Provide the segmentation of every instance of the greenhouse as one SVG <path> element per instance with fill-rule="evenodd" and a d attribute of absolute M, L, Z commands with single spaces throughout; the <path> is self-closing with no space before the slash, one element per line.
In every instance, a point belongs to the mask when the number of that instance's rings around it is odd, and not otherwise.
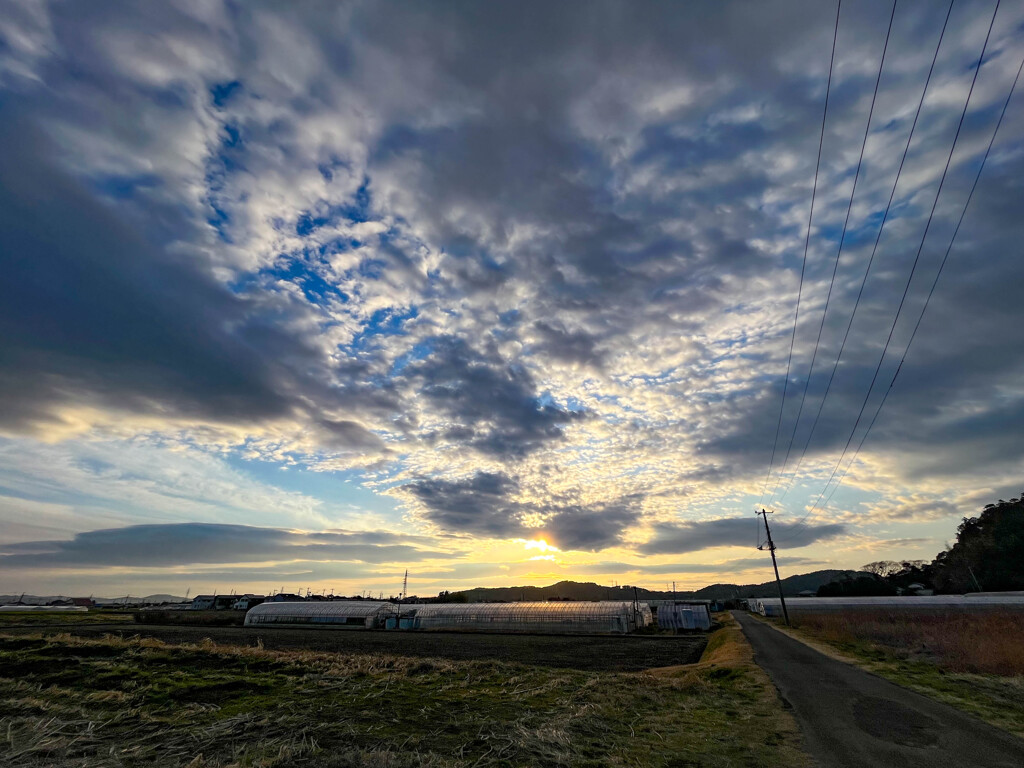
<path fill-rule="evenodd" d="M 514 603 L 433 604 L 402 606 L 401 628 L 428 630 L 454 630 L 508 632 L 574 633 L 588 634 L 625 633 L 650 625 L 653 621 L 651 609 L 644 603 L 622 602 L 520 602 Z M 393 616 L 387 625 L 393 626 L 396 620 Z"/>
<path fill-rule="evenodd" d="M 711 621 L 707 605 L 699 604 L 669 604 L 658 606 L 657 623 L 661 628 L 677 630 L 711 630 Z"/>
<path fill-rule="evenodd" d="M 789 613 L 836 611 L 846 612 L 858 610 L 884 610 L 979 611 L 995 609 L 1010 610 L 1024 610 L 1024 594 L 1008 592 L 1004 593 L 974 593 L 963 595 L 901 596 L 844 597 L 788 597 L 786 603 Z M 749 609 L 767 617 L 782 616 L 780 598 L 749 598 Z"/>
<path fill-rule="evenodd" d="M 351 601 L 334 600 L 326 601 L 263 603 L 252 608 L 245 614 L 245 626 L 279 625 L 284 626 L 329 626 L 333 628 L 383 628 L 387 617 L 397 613 L 397 606 L 391 603 L 374 601 Z"/>

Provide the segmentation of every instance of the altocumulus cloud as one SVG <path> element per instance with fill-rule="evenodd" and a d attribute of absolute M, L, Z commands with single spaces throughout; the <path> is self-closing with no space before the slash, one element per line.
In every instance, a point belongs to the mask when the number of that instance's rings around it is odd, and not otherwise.
<path fill-rule="evenodd" d="M 210 455 L 364 474 L 352 481 L 401 500 L 410 519 L 450 533 L 487 537 L 548 536 L 564 548 L 594 551 L 627 543 L 650 522 L 736 514 L 764 477 L 782 397 L 831 40 L 832 8 L 824 4 L 522 3 L 357 4 L 343 11 L 318 4 L 4 3 L 0 33 L 0 430 L 16 441 L 139 437 Z M 1020 260 L 1024 117 L 1014 103 L 907 365 L 853 475 L 859 482 L 843 519 L 853 533 L 868 520 L 851 512 L 863 498 L 913 519 L 966 512 L 964 486 L 1014 494 L 1024 449 L 1021 348 Z M 843 335 L 921 87 L 943 16 L 928 4 L 899 4 L 854 209 L 813 376 L 808 375 L 818 319 L 824 307 L 885 27 L 886 6 L 844 5 L 804 290 L 806 324 L 797 328 L 790 392 L 808 380 L 812 414 Z M 984 35 L 991 2 L 958 1 L 858 318 L 786 511 L 806 505 L 845 441 L 906 279 Z M 1024 7 L 1004 2 L 921 262 L 926 281 L 936 267 L 1018 62 Z M 226 539 L 216 527 L 181 530 L 176 557 L 192 546 L 208 560 L 307 547 L 371 547 L 348 538 L 320 542 L 285 531 Z M 748 542 L 752 526 L 726 521 L 657 523 L 642 551 L 670 553 Z M 11 550 L 8 565 L 90 559 L 83 545 L 56 542 L 36 555 Z M 788 407 L 783 430 L 799 451 L 810 427 Z M 823 541 L 843 530 L 811 520 L 797 541 Z M 119 562 L 128 556 L 97 533 L 96 552 Z M 898 506 L 909 488 L 921 488 L 921 504 Z M 905 342 L 911 326 L 901 322 L 893 339 Z"/>

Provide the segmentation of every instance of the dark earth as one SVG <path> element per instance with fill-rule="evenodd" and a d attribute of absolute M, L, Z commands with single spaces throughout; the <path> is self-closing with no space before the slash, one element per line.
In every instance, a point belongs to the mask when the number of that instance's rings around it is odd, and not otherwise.
<path fill-rule="evenodd" d="M 140 636 L 158 639 L 173 644 L 198 643 L 207 637 L 219 644 L 253 646 L 261 642 L 265 648 L 273 650 L 309 650 L 363 654 L 375 653 L 460 660 L 492 660 L 586 671 L 630 671 L 697 662 L 707 642 L 705 635 L 617 636 L 544 635 L 381 631 L 293 628 L 199 627 L 131 624 L 94 625 L 3 628 L 4 633 L 51 634 L 60 632 L 85 637 L 99 637 L 107 634 L 124 637 Z"/>

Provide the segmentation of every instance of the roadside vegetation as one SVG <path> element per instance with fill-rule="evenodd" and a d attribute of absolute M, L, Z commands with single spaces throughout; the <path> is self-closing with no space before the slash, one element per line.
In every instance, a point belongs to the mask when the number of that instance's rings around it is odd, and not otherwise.
<path fill-rule="evenodd" d="M 877 561 L 862 566 L 865 574 L 858 578 L 844 578 L 821 586 L 817 591 L 820 597 L 920 594 L 925 589 L 940 594 L 960 594 L 984 591 L 1011 591 L 1024 590 L 1024 496 L 986 505 L 978 517 L 964 518 L 958 527 L 954 544 L 936 555 L 933 560 Z"/>
<path fill-rule="evenodd" d="M 589 672 L 488 661 L 457 661 L 388 655 L 281 651 L 215 644 L 171 645 L 152 639 L 61 635 L 0 635 L 0 763 L 6 766 L 164 766 L 215 767 L 470 766 L 802 766 L 807 760 L 798 749 L 797 730 L 730 619 L 728 625 L 713 636 L 701 663 L 639 672 Z"/>
<path fill-rule="evenodd" d="M 1024 613 L 998 610 L 965 613 L 953 612 L 889 611 L 880 609 L 833 613 L 799 613 L 794 618 L 794 629 L 797 634 L 839 653 L 859 666 L 899 684 L 967 711 L 999 727 L 1024 737 L 1024 654 L 1021 643 L 1024 632 Z"/>

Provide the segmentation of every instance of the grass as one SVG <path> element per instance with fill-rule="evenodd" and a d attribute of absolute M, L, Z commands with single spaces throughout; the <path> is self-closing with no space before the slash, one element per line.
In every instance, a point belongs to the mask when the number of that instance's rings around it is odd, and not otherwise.
<path fill-rule="evenodd" d="M 959 708 L 1024 738 L 1024 652 L 1020 641 L 1024 631 L 1024 614 L 1011 612 L 937 613 L 862 610 L 844 613 L 799 613 L 794 618 L 796 633 L 841 654 L 846 660 L 894 682 Z"/>
<path fill-rule="evenodd" d="M 90 610 L 86 612 L 64 611 L 51 612 L 39 611 L 7 611 L 0 613 L 0 632 L 4 627 L 23 626 L 34 626 L 73 625 L 128 623 L 132 621 L 132 616 L 130 612 L 95 610 Z"/>
<path fill-rule="evenodd" d="M 635 671 L 675 664 L 692 663 L 699 659 L 707 642 L 706 636 L 678 635 L 658 638 L 626 636 L 577 636 L 427 632 L 417 633 L 356 630 L 236 627 L 132 624 L 114 627 L 91 625 L 56 628 L 76 635 L 100 637 L 106 634 L 149 637 L 173 644 L 199 643 L 207 638 L 222 644 L 252 646 L 260 644 L 271 650 L 327 651 L 354 654 L 366 653 L 448 659 L 454 661 L 486 660 L 592 671 Z M 30 631 L 11 629 L 12 633 Z M 44 627 L 40 632 L 55 631 Z"/>
<path fill-rule="evenodd" d="M 12 766 L 179 766 L 192 768 L 394 766 L 649 766 L 653 767 L 805 765 L 807 760 L 797 747 L 797 730 L 762 673 L 753 664 L 735 625 L 717 632 L 699 664 L 637 672 L 579 671 L 487 661 L 456 661 L 377 654 L 345 654 L 202 644 L 172 645 L 153 639 L 59 635 L 0 636 L 0 764 Z"/>

